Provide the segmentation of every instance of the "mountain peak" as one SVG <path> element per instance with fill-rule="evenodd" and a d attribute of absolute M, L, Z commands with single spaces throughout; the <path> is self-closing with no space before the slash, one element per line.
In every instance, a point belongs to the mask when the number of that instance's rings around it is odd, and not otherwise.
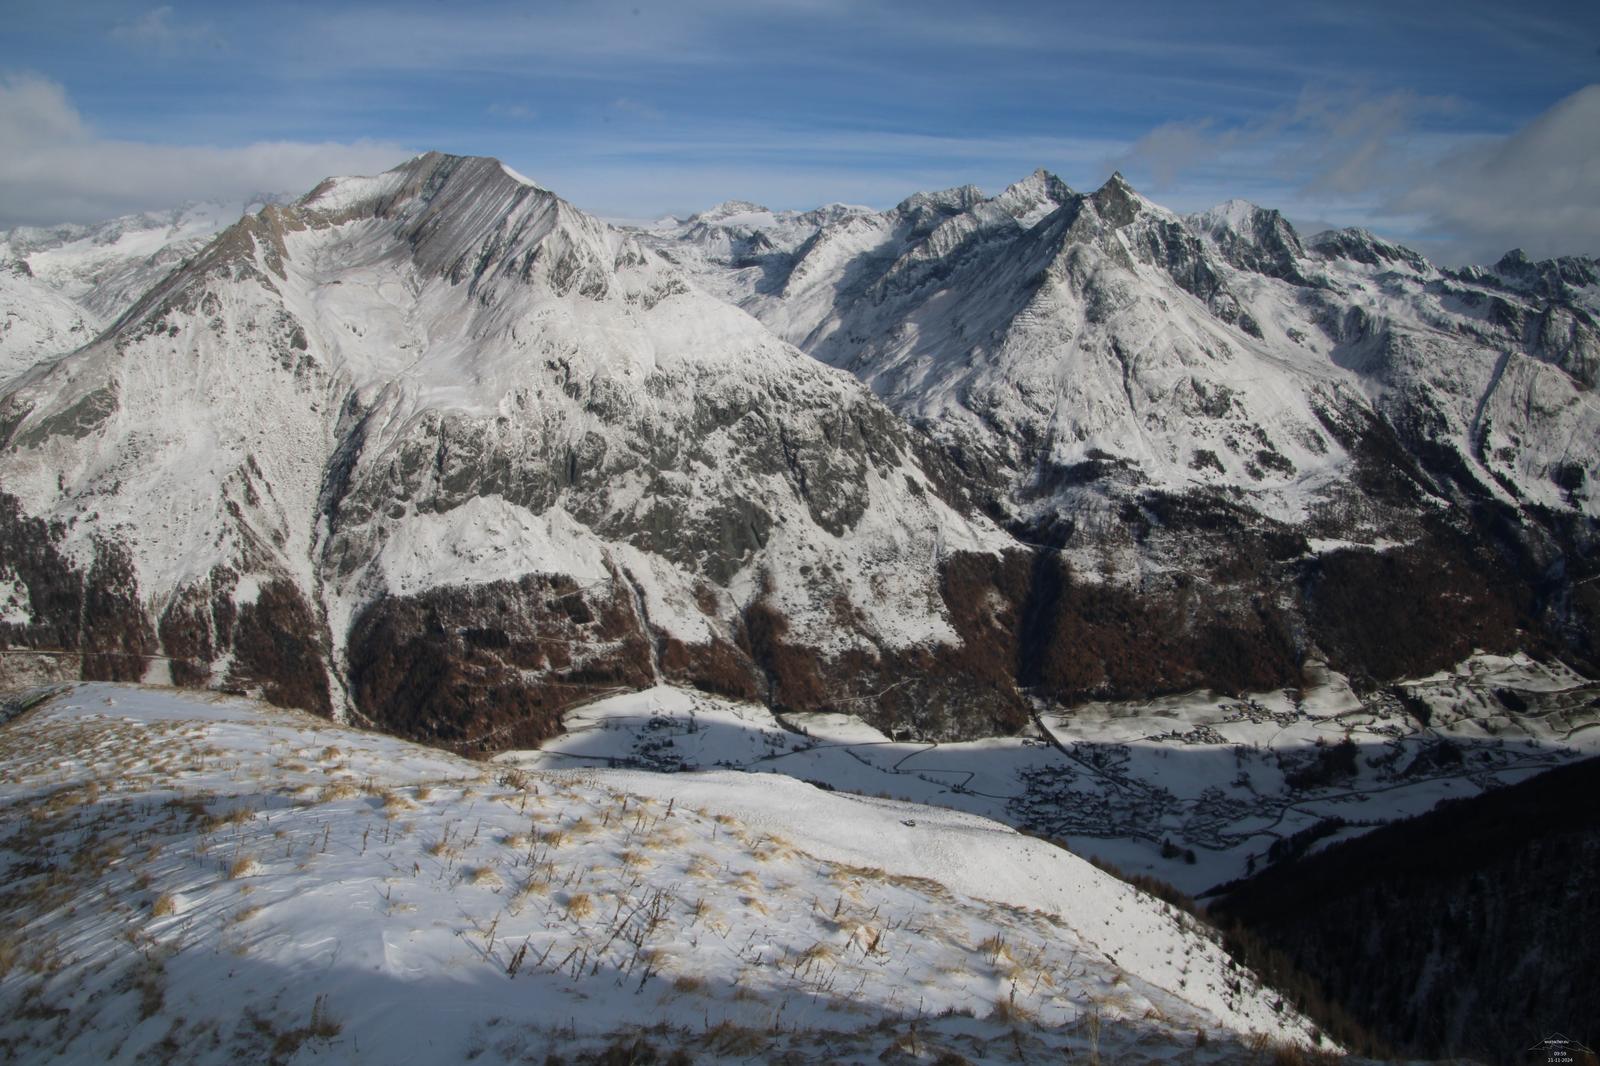
<path fill-rule="evenodd" d="M 768 215 L 772 213 L 768 207 L 754 202 L 737 199 L 729 199 L 691 216 L 690 222 L 714 223 L 749 215 Z"/>
<path fill-rule="evenodd" d="M 1198 214 L 1184 217 L 1184 224 L 1236 267 L 1301 285 L 1312 284 L 1296 262 L 1306 254 L 1295 228 L 1277 210 L 1264 208 L 1244 199 L 1234 198 Z"/>
<path fill-rule="evenodd" d="M 1315 235 L 1307 244 L 1308 250 L 1326 259 L 1338 258 L 1373 266 L 1402 263 L 1421 273 L 1429 269 L 1428 261 L 1417 252 L 1386 240 L 1361 227 L 1347 227 L 1341 229 L 1324 231 Z"/>
<path fill-rule="evenodd" d="M 1030 226 L 1049 213 L 1071 200 L 1076 194 L 1062 179 L 1042 167 L 1036 169 L 1028 176 L 1010 185 L 992 201 L 1025 226 Z"/>
<path fill-rule="evenodd" d="M 1523 249 L 1519 247 L 1511 249 L 1494 264 L 1495 271 L 1502 274 L 1523 272 L 1531 266 L 1531 260 Z"/>
<path fill-rule="evenodd" d="M 1115 227 L 1130 224 L 1146 204 L 1143 198 L 1136 192 L 1119 171 L 1115 171 L 1100 188 L 1093 193 L 1090 198 L 1100 216 Z"/>
<path fill-rule="evenodd" d="M 969 184 L 941 190 L 923 191 L 915 193 L 898 204 L 895 210 L 902 214 L 913 214 L 932 209 L 950 213 L 968 209 L 982 201 L 983 197 L 981 190 L 976 185 Z"/>
<path fill-rule="evenodd" d="M 1241 198 L 1232 198 L 1203 212 L 1195 217 L 1212 228 L 1226 227 L 1241 232 L 1251 225 L 1261 208 L 1252 202 Z"/>

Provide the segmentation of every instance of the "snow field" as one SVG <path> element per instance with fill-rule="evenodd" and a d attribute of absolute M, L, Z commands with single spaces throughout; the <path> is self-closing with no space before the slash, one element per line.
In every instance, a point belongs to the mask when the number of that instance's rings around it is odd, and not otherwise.
<path fill-rule="evenodd" d="M 1070 856 L 981 819 L 902 804 L 869 803 L 737 773 L 693 778 L 606 772 L 537 773 L 468 762 L 402 742 L 239 701 L 87 683 L 8 724 L 0 734 L 4 940 L 0 945 L 0 1044 L 16 1062 L 63 1054 L 85 1061 L 272 1061 L 425 1062 L 519 1058 L 592 1045 L 655 1023 L 656 1039 L 694 1049 L 697 1061 L 723 1061 L 778 1047 L 810 1053 L 826 1043 L 842 1061 L 871 1061 L 906 1034 L 983 1062 L 1024 1046 L 1085 1055 L 1091 1046 L 1126 1049 L 1133 1061 L 1164 1061 L 1202 1029 L 1213 1034 L 1203 1062 L 1252 1040 L 1304 1038 L 1304 1029 L 1179 917 Z M 1162 987 L 1171 974 L 1187 974 L 1188 989 Z"/>

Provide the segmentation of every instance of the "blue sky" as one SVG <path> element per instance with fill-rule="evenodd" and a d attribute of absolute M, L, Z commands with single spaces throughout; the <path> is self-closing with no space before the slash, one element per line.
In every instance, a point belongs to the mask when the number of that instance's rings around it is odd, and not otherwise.
<path fill-rule="evenodd" d="M 1539 255 L 1600 250 L 1600 3 L 1410 3 L 853 3 L 840 0 L 365 4 L 143 4 L 10 0 L 0 49 L 0 225 L 90 218 L 179 199 L 307 188 L 324 173 L 379 169 L 423 148 L 497 156 L 585 208 L 613 218 L 685 213 L 734 196 L 790 208 L 837 200 L 886 206 L 919 189 L 972 182 L 992 191 L 1042 165 L 1089 189 L 1118 167 L 1149 197 L 1181 211 L 1242 195 L 1308 223 L 1367 224 L 1448 259 L 1483 258 L 1518 242 Z"/>

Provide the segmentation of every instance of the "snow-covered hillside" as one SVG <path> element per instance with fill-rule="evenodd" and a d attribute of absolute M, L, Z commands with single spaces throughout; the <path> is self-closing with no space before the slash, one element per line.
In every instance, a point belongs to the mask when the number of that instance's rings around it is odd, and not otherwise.
<path fill-rule="evenodd" d="M 168 211 L 154 211 L 120 217 L 96 224 L 49 227 L 21 227 L 0 233 L 6 256 L 27 262 L 35 277 L 108 323 L 130 307 L 137 298 L 208 244 L 218 233 L 267 204 L 286 201 L 289 197 L 271 194 L 243 202 L 196 202 Z"/>
<path fill-rule="evenodd" d="M 95 316 L 33 275 L 25 262 L 0 256 L 0 384 L 10 380 L 39 361 L 73 350 L 87 343 L 98 333 L 101 325 Z"/>
<path fill-rule="evenodd" d="M 8 1060 L 190 1063 L 523 1061 L 637 1040 L 702 1061 L 932 1061 L 943 1053 L 978 1062 L 1077 1058 L 1124 1062 L 1240 1062 L 1272 1040 L 1309 1041 L 1307 1028 L 1187 918 L 1066 853 L 984 819 L 743 775 L 508 771 L 246 701 L 103 684 L 79 685 L 0 727 L 1 870 L 0 1041 Z"/>

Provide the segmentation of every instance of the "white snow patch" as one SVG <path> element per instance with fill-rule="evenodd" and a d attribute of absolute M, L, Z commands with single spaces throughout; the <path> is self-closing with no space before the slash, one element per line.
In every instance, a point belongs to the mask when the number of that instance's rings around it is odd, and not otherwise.
<path fill-rule="evenodd" d="M 557 507 L 538 515 L 499 496 L 475 497 L 444 514 L 415 514 L 397 525 L 372 564 L 383 574 L 393 595 L 412 595 L 432 587 L 514 580 L 528 574 L 567 574 L 580 581 L 599 581 L 609 577 L 604 565 L 605 545 L 587 528 Z"/>
<path fill-rule="evenodd" d="M 29 625 L 32 621 L 32 605 L 28 586 L 14 575 L 0 574 L 0 624 L 23 626 Z"/>
<path fill-rule="evenodd" d="M 520 184 L 547 192 L 544 186 L 507 165 L 502 162 L 500 166 L 505 175 Z"/>

